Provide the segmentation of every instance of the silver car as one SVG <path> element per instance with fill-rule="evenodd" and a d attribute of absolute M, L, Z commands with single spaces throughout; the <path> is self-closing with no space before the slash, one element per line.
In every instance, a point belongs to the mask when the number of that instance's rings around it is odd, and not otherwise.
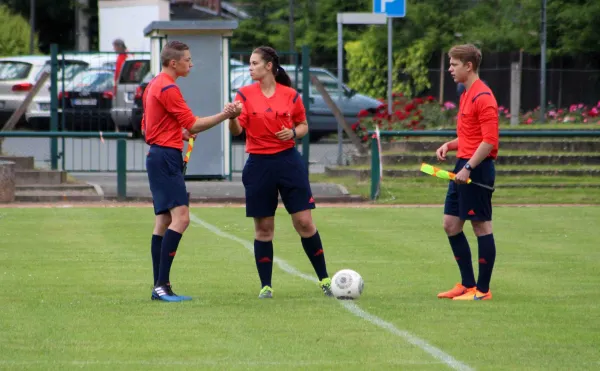
<path fill-rule="evenodd" d="M 150 59 L 146 58 L 135 58 L 126 60 L 117 79 L 111 114 L 114 123 L 119 131 L 132 131 L 131 115 L 137 89 L 144 79 L 150 73 Z"/>
<path fill-rule="evenodd" d="M 340 97 L 338 86 L 338 79 L 328 70 L 322 68 L 310 67 L 310 73 L 317 77 L 331 97 L 341 110 L 347 123 L 350 125 L 357 121 L 357 115 L 362 110 L 374 109 L 382 104 L 374 98 L 357 93 L 345 85 L 342 85 L 343 90 Z M 331 134 L 336 133 L 338 125 L 333 113 L 311 81 L 309 92 L 310 105 L 307 114 L 310 127 L 310 139 L 316 141 L 322 137 Z M 298 91 L 302 93 L 302 72 L 300 68 L 296 71 L 296 66 L 292 65 L 282 65 L 292 81 L 292 86 L 296 86 Z M 232 85 L 232 99 L 234 99 L 238 88 L 254 83 L 249 73 L 240 81 L 236 81 L 236 85 Z M 296 75 L 299 77 L 296 85 Z"/>

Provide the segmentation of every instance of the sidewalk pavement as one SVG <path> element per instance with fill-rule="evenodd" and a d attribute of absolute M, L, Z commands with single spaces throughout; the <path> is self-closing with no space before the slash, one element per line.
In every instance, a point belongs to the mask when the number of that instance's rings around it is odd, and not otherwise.
<path fill-rule="evenodd" d="M 245 198 L 244 188 L 241 179 L 241 175 L 235 174 L 232 181 L 226 180 L 185 181 L 192 202 L 244 202 Z M 69 172 L 70 176 L 80 181 L 95 185 L 97 190 L 103 193 L 104 199 L 117 199 L 117 173 L 101 173 Z M 314 198 L 318 202 L 350 202 L 363 201 L 362 198 L 350 195 L 344 186 L 332 183 L 310 183 Z M 127 200 L 151 201 L 151 194 L 146 173 L 127 173 Z"/>

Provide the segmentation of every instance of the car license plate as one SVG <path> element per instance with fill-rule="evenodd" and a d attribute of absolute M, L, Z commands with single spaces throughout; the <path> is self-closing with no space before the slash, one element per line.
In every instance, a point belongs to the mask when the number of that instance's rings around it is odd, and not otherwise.
<path fill-rule="evenodd" d="M 50 109 L 50 104 L 46 103 L 40 103 L 39 105 L 39 109 L 42 111 L 49 111 Z"/>
<path fill-rule="evenodd" d="M 5 108 L 6 102 L 4 101 L 0 101 L 0 109 L 1 109 Z"/>
<path fill-rule="evenodd" d="M 95 99 L 73 99 L 72 101 L 73 105 L 80 106 L 86 106 L 95 105 L 97 104 L 97 100 Z"/>
<path fill-rule="evenodd" d="M 133 101 L 135 96 L 134 92 L 127 92 L 127 98 L 129 101 Z"/>

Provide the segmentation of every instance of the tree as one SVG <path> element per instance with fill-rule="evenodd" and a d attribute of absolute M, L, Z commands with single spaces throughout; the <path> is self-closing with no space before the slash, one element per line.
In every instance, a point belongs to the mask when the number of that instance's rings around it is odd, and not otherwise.
<path fill-rule="evenodd" d="M 44 53 L 49 54 L 50 44 L 57 43 L 62 50 L 71 50 L 74 48 L 75 32 L 74 26 L 75 22 L 74 0 L 36 0 L 36 12 L 35 29 L 39 36 L 39 49 Z M 30 1 L 26 0 L 0 0 L 0 4 L 5 5 L 14 12 L 28 19 L 30 12 Z"/>
<path fill-rule="evenodd" d="M 600 3 L 596 0 L 589 0 L 585 1 L 575 1 L 565 5 L 564 1 L 548 1 L 548 13 L 555 14 L 553 25 L 557 36 L 557 48 L 559 53 L 565 55 L 575 55 L 585 53 L 597 53 L 600 48 L 600 36 L 596 22 L 600 17 Z"/>
<path fill-rule="evenodd" d="M 20 15 L 12 13 L 8 7 L 4 5 L 0 5 L 0 56 L 9 56 L 29 54 L 30 32 L 29 23 Z M 37 44 L 37 37 L 35 37 L 35 44 Z"/>

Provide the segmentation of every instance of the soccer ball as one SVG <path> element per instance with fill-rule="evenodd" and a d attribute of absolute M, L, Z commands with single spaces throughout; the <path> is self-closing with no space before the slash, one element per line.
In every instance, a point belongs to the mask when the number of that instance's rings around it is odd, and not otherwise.
<path fill-rule="evenodd" d="M 353 270 L 349 269 L 344 269 L 337 272 L 333 277 L 331 287 L 333 295 L 338 299 L 345 300 L 351 300 L 358 299 L 363 292 L 364 282 L 360 274 Z"/>

